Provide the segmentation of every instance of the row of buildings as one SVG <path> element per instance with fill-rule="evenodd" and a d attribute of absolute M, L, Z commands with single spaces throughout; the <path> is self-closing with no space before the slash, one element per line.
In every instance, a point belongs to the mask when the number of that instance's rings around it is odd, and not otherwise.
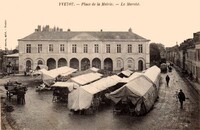
<path fill-rule="evenodd" d="M 22 72 L 26 70 L 33 69 L 33 70 L 39 65 L 44 65 L 48 66 L 48 69 L 52 69 L 67 65 L 73 68 L 80 70 L 85 70 L 91 67 L 95 67 L 101 69 L 112 71 L 117 71 L 122 69 L 126 69 L 137 70 L 141 71 L 149 67 L 150 62 L 149 45 L 149 40 L 146 39 L 132 32 L 131 28 L 126 32 L 106 32 L 102 30 L 93 32 L 85 31 L 78 32 L 69 30 L 65 31 L 62 29 L 54 27 L 55 28 L 50 28 L 49 25 L 42 27 L 39 25 L 33 33 L 23 38 L 18 40 L 19 50 L 19 72 Z"/>
<path fill-rule="evenodd" d="M 166 58 L 167 60 L 172 62 L 181 68 L 184 73 L 189 74 L 189 76 L 195 80 L 195 81 L 200 82 L 200 32 L 198 32 L 193 34 L 193 38 L 188 39 L 183 41 L 180 45 L 176 45 L 172 47 L 166 48 Z"/>

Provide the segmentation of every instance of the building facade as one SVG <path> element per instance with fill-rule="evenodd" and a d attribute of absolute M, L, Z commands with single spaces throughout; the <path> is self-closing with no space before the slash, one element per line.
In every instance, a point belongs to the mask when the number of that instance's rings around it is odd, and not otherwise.
<path fill-rule="evenodd" d="M 102 69 L 113 71 L 123 69 L 139 70 L 143 70 L 149 67 L 149 40 L 146 39 L 132 32 L 131 28 L 126 32 L 106 32 L 102 31 L 96 32 L 82 32 L 64 31 L 58 28 L 50 28 L 48 25 L 44 27 L 38 26 L 34 33 L 31 34 L 24 38 L 18 40 L 19 46 L 19 71 L 21 72 L 28 69 L 35 69 L 37 65 L 42 64 L 47 65 L 49 69 L 52 69 L 66 65 L 79 70 L 85 70 L 91 67 L 96 67 Z"/>
<path fill-rule="evenodd" d="M 3 57 L 3 70 L 6 70 L 7 74 L 8 72 L 11 73 L 18 73 L 19 63 L 19 54 L 17 53 L 13 54 L 11 54 L 5 55 Z"/>
<path fill-rule="evenodd" d="M 195 46 L 194 45 L 194 40 L 192 39 L 186 39 L 188 40 L 183 40 L 185 41 L 181 43 L 179 47 L 180 57 L 181 55 L 180 60 L 180 68 L 184 71 L 182 72 L 187 72 L 189 73 L 193 71 L 190 69 L 189 70 L 189 66 L 191 66 L 192 60 L 190 60 L 195 58 L 193 57 L 192 56 L 192 52 L 193 54 L 192 50 L 193 51 Z"/>
<path fill-rule="evenodd" d="M 200 32 L 196 32 L 198 33 L 194 33 L 195 45 L 196 61 L 195 59 L 196 63 L 195 62 L 196 65 L 196 77 L 197 81 L 199 81 L 200 83 Z"/>
<path fill-rule="evenodd" d="M 196 61 L 195 48 L 189 48 L 187 49 L 186 64 L 186 69 L 189 74 L 194 78 L 196 78 Z"/>
<path fill-rule="evenodd" d="M 178 52 L 174 47 L 166 48 L 167 52 L 166 51 L 167 59 L 167 60 L 172 62 L 181 68 L 182 70 L 188 74 L 189 74 L 190 78 L 194 79 L 195 81 L 200 82 L 200 32 L 198 32 L 193 34 L 193 38 L 188 39 L 181 43 L 179 47 Z M 178 64 L 177 64 L 178 58 L 180 62 L 179 66 Z"/>
<path fill-rule="evenodd" d="M 178 66 L 180 66 L 180 58 L 181 56 L 179 51 L 179 47 L 180 46 L 176 45 L 172 47 L 167 47 L 166 50 L 166 60 L 170 61 L 177 65 Z"/>

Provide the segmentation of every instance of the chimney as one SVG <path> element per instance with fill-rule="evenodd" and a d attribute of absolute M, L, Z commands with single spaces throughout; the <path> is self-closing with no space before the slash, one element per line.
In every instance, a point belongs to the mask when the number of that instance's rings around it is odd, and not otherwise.
<path fill-rule="evenodd" d="M 59 27 L 57 27 L 57 31 L 59 31 Z"/>
<path fill-rule="evenodd" d="M 51 31 L 48 29 L 50 29 L 49 25 L 46 25 L 46 29 L 44 30 L 49 31 Z"/>
<path fill-rule="evenodd" d="M 55 32 L 56 31 L 56 27 L 54 25 L 53 31 Z"/>
<path fill-rule="evenodd" d="M 41 25 L 38 25 L 38 27 L 37 31 L 39 31 L 40 33 L 41 29 Z"/>
<path fill-rule="evenodd" d="M 42 31 L 45 31 L 45 28 L 44 25 Z"/>
<path fill-rule="evenodd" d="M 132 32 L 132 29 L 130 27 L 128 31 L 129 32 L 133 33 Z"/>

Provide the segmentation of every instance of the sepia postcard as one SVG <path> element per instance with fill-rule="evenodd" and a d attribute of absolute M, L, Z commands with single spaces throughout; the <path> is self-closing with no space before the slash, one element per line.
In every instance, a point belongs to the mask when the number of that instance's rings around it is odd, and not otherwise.
<path fill-rule="evenodd" d="M 162 129 L 195 130 L 200 130 L 200 31 L 199 0 L 118 0 L 24 0 L 12 1 L 10 0 L 0 0 L 0 66 L 1 124 L 0 129 L 5 130 L 124 130 L 158 130 Z"/>

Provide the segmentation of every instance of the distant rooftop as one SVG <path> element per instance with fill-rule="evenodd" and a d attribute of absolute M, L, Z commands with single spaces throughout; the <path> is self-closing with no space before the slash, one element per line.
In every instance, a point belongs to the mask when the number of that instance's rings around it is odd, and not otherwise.
<path fill-rule="evenodd" d="M 53 27 L 55 28 L 50 28 L 48 24 L 45 28 L 44 26 L 42 30 L 40 25 L 36 30 L 35 28 L 35 32 L 21 39 L 19 39 L 19 41 L 34 40 L 74 40 L 73 38 L 77 36 L 85 34 L 90 36 L 94 38 L 95 39 L 85 39 L 88 40 L 123 40 L 140 41 L 150 41 L 132 32 L 132 29 L 130 29 L 126 32 L 120 32 L 102 31 L 104 30 L 96 31 L 72 31 L 69 29 L 66 31 L 62 31 L 64 30 L 59 28 Z"/>

